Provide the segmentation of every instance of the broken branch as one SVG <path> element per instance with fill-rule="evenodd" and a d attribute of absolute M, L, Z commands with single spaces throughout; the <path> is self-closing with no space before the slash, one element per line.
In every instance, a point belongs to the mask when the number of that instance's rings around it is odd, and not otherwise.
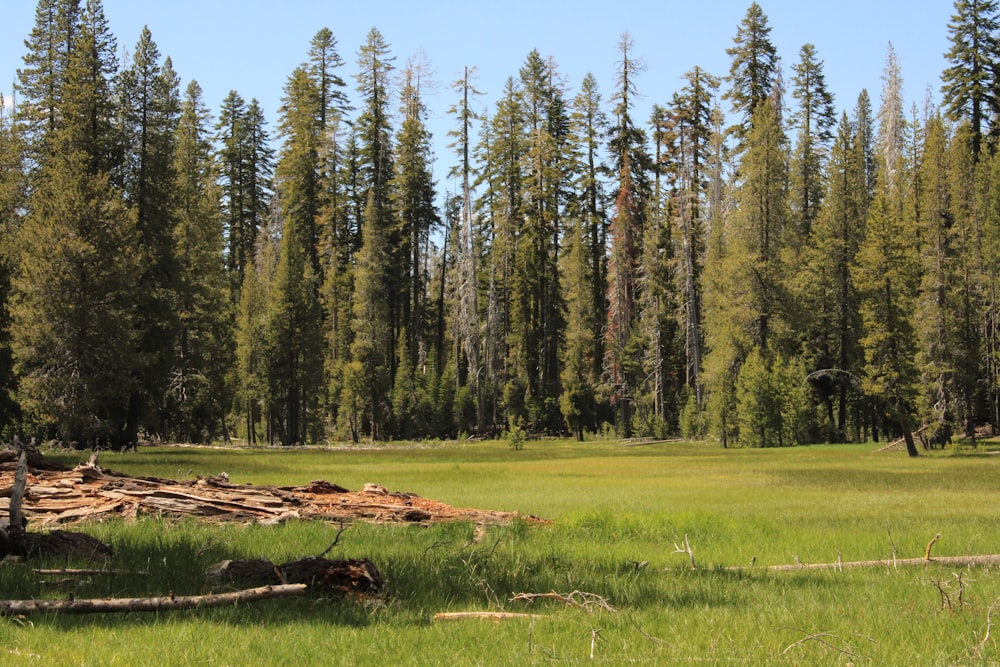
<path fill-rule="evenodd" d="M 445 612 L 437 613 L 433 616 L 433 620 L 438 621 L 446 621 L 466 619 L 480 619 L 491 620 L 495 622 L 512 619 L 533 619 L 544 618 L 543 615 L 521 613 L 503 612 L 489 612 L 482 611 L 478 612 Z"/>
<path fill-rule="evenodd" d="M 614 613 L 618 610 L 610 605 L 607 600 L 603 597 L 593 593 L 578 591 L 574 591 L 568 594 L 560 594 L 553 591 L 548 593 L 523 593 L 517 594 L 510 598 L 510 602 L 517 601 L 525 601 L 531 603 L 539 599 L 550 599 L 558 601 L 572 607 L 583 609 L 589 609 L 594 606 Z"/>
<path fill-rule="evenodd" d="M 160 611 L 214 607 L 250 602 L 279 597 L 303 595 L 307 587 L 303 584 L 289 584 L 291 585 L 267 586 L 227 593 L 187 596 L 170 596 L 143 598 L 120 598 L 49 600 L 0 600 L 0 614 L 13 615 L 25 615 L 42 612 L 77 614 L 92 613 Z"/>

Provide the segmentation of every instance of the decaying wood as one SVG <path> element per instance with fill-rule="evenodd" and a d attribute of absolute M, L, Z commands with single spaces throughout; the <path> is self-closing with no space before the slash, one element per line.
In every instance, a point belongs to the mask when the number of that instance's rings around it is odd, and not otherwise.
<path fill-rule="evenodd" d="M 610 605 L 604 597 L 596 594 L 577 590 L 567 594 L 561 594 L 554 591 L 547 593 L 520 593 L 511 597 L 509 601 L 524 601 L 530 603 L 540 599 L 554 600 L 575 608 L 590 610 L 597 608 L 616 613 L 617 609 Z"/>
<path fill-rule="evenodd" d="M 74 614 L 99 613 L 160 611 L 224 606 L 258 601 L 272 598 L 303 595 L 308 587 L 304 584 L 289 584 L 283 585 L 267 586 L 225 593 L 188 596 L 177 596 L 171 595 L 162 597 L 136 598 L 73 599 L 63 600 L 0 600 L 0 614 L 13 615 L 26 615 L 43 612 Z"/>
<path fill-rule="evenodd" d="M 381 594 L 383 587 L 382 575 L 370 560 L 365 559 L 345 560 L 330 560 L 319 557 L 308 557 L 278 565 L 266 559 L 248 559 L 226 560 L 211 566 L 207 572 L 211 579 L 229 582 L 242 586 L 254 586 L 288 584 L 307 584 L 311 590 L 364 595 Z"/>
<path fill-rule="evenodd" d="M 528 619 L 532 620 L 546 617 L 542 615 L 520 613 L 502 612 L 472 611 L 470 612 L 446 612 L 436 613 L 433 617 L 433 621 L 449 621 L 467 619 L 483 619 L 498 622 L 505 620 L 516 619 Z"/>
<path fill-rule="evenodd" d="M 878 567 L 916 566 L 933 564 L 968 567 L 1000 565 L 1000 554 L 989 555 L 943 556 L 928 558 L 908 558 L 888 560 L 867 560 L 824 563 L 802 563 L 783 565 L 775 565 L 757 568 L 735 567 L 725 568 L 734 571 L 753 569 L 772 571 L 818 570 L 863 568 Z"/>
<path fill-rule="evenodd" d="M 134 517 L 142 514 L 176 517 L 194 517 L 210 521 L 278 523 L 297 518 L 320 519 L 338 523 L 349 523 L 355 520 L 380 523 L 423 523 L 456 520 L 485 524 L 509 523 L 519 517 L 518 513 L 457 508 L 410 493 L 393 493 L 378 485 L 366 485 L 368 490 L 352 492 L 326 481 L 314 481 L 304 486 L 278 487 L 231 483 L 226 474 L 181 481 L 149 477 L 136 477 L 120 474 L 86 463 L 70 469 L 48 461 L 36 453 L 28 453 L 27 489 L 22 504 L 23 512 L 33 528 L 90 520 L 109 516 Z M 0 452 L 0 514 L 9 511 L 15 479 L 16 460 L 14 452 Z"/>

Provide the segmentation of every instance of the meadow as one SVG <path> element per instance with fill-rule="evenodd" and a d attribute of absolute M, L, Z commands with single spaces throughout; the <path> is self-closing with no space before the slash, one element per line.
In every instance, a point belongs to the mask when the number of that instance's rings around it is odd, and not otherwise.
<path fill-rule="evenodd" d="M 935 535 L 932 557 L 1000 553 L 1000 459 L 985 448 L 940 450 L 912 460 L 900 452 L 876 453 L 874 444 L 728 450 L 702 443 L 664 443 L 629 447 L 613 442 L 528 441 L 520 452 L 497 440 L 368 448 L 264 450 L 170 447 L 141 448 L 137 453 L 103 453 L 100 465 L 131 474 L 184 478 L 227 472 L 234 483 L 295 485 L 322 478 L 354 490 L 368 481 L 464 507 L 510 510 L 541 519 L 479 529 L 468 524 L 386 526 L 355 524 L 346 529 L 328 558 L 370 558 L 384 574 L 387 591 L 378 599 L 289 598 L 233 607 L 176 612 L 0 618 L 0 665 L 539 665 L 552 663 L 762 665 L 994 665 L 1000 657 L 1000 568 L 927 563 L 916 566 L 893 565 L 894 559 L 921 558 Z M 56 578 L 36 574 L 32 568 L 80 566 L 71 562 L 4 563 L 0 568 L 0 597 L 130 596 L 208 593 L 205 567 L 226 558 L 268 558 L 277 562 L 320 553 L 332 543 L 338 527 L 315 521 L 243 526 L 147 518 L 92 523 L 79 527 L 115 546 L 114 573 Z M 883 560 L 876 568 L 774 571 L 768 565 Z M 499 612 L 526 614 L 496 622 L 483 618 L 434 620 L 435 613 Z M 586 604 L 576 606 L 559 599 L 511 600 L 515 595 L 554 593 Z M 85 453 L 60 452 L 49 455 L 68 464 L 87 458 Z"/>

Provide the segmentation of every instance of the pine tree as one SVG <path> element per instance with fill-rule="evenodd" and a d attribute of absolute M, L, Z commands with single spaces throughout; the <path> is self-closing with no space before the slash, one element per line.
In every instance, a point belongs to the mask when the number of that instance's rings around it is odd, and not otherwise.
<path fill-rule="evenodd" d="M 320 155 L 322 136 L 319 122 L 319 88 L 302 65 L 291 74 L 285 88 L 280 126 L 283 142 L 275 172 L 275 186 L 281 223 L 280 253 L 268 300 L 266 365 L 271 419 L 283 444 L 302 443 L 317 435 L 322 378 L 322 320 L 319 302 L 320 270 L 317 221 L 321 210 Z"/>
<path fill-rule="evenodd" d="M 348 406 L 347 418 L 356 439 L 363 430 L 373 439 L 381 437 L 388 424 L 390 386 L 395 370 L 394 360 L 401 307 L 400 291 L 402 282 L 391 267 L 400 266 L 398 234 L 392 210 L 391 177 L 394 172 L 392 137 L 389 113 L 390 94 L 389 75 L 393 68 L 388 46 L 379 32 L 373 28 L 359 52 L 358 89 L 364 99 L 364 108 L 357 121 L 359 186 L 366 200 L 364 212 L 360 220 L 361 240 L 354 271 L 354 297 L 352 326 L 351 361 L 345 368 L 341 407 Z"/>
<path fill-rule="evenodd" d="M 587 74 L 574 101 L 571 122 L 575 150 L 570 158 L 575 161 L 575 184 L 567 204 L 568 225 L 560 260 L 561 281 L 566 309 L 566 329 L 562 360 L 560 408 L 567 427 L 579 440 L 583 440 L 585 429 L 597 430 L 597 391 L 603 369 L 604 341 L 603 330 L 606 307 L 607 282 L 605 194 L 603 190 L 603 174 L 606 170 L 602 157 L 600 143 L 607 127 L 607 120 L 601 109 L 601 98 L 594 75 Z"/>
<path fill-rule="evenodd" d="M 788 301 L 785 250 L 788 246 L 787 179 L 787 145 L 779 120 L 779 100 L 773 97 L 768 103 L 757 107 L 745 143 L 744 155 L 739 167 L 742 180 L 736 193 L 737 205 L 721 229 L 713 230 L 714 237 L 710 255 L 713 264 L 706 296 L 706 322 L 710 351 L 706 363 L 707 383 L 712 394 L 711 413 L 724 445 L 733 437 L 743 438 L 742 426 L 748 422 L 740 412 L 737 385 L 733 383 L 748 355 L 755 351 L 768 367 L 796 351 L 795 324 L 790 318 L 791 309 Z M 765 376 L 751 373 L 755 383 L 767 381 Z"/>
<path fill-rule="evenodd" d="M 38 167 L 38 163 L 50 148 L 45 146 L 45 139 L 57 129 L 59 122 L 59 113 L 70 57 L 75 49 L 81 16 L 80 0 L 39 0 L 35 14 L 35 24 L 25 44 L 27 51 L 23 59 L 24 67 L 18 70 L 16 91 L 19 96 L 18 119 L 23 128 L 24 138 L 28 151 L 26 166 L 32 170 Z"/>
<path fill-rule="evenodd" d="M 345 64 L 337 49 L 337 40 L 328 28 L 322 28 L 313 38 L 310 48 L 308 73 L 316 85 L 318 93 L 319 123 L 321 130 L 325 131 L 334 125 L 337 119 L 349 110 L 349 104 L 345 91 L 346 83 L 336 72 Z"/>
<path fill-rule="evenodd" d="M 401 92 L 402 103 L 401 114 L 403 118 L 395 152 L 395 173 L 392 188 L 395 215 L 401 242 L 400 254 L 405 263 L 400 267 L 405 274 L 404 295 L 402 305 L 401 322 L 409 366 L 413 369 L 424 360 L 420 358 L 427 350 L 426 312 L 427 279 L 425 273 L 423 255 L 432 233 L 440 224 L 434 201 L 436 194 L 432 172 L 431 137 L 424 120 L 426 113 L 424 106 L 421 87 L 426 84 L 429 66 L 424 62 L 411 61 L 403 73 L 404 83 Z"/>
<path fill-rule="evenodd" d="M 118 446 L 135 444 L 138 432 L 126 409 L 135 387 L 136 333 L 134 323 L 136 278 L 140 270 L 139 240 L 135 214 L 126 207 L 121 194 L 110 183 L 112 115 L 110 105 L 110 79 L 114 72 L 114 51 L 99 2 L 89 1 L 66 67 L 57 109 L 58 125 L 48 138 L 51 148 L 39 168 L 38 180 L 16 242 L 20 260 L 13 282 L 12 343 L 21 380 L 17 395 L 30 423 L 39 425 L 47 437 L 52 435 L 79 446 L 100 444 Z"/>
<path fill-rule="evenodd" d="M 233 358 L 232 313 L 224 264 L 222 222 L 208 131 L 210 118 L 202 100 L 202 90 L 193 80 L 186 88 L 177 131 L 174 169 L 176 177 L 172 206 L 176 221 L 174 237 L 179 273 L 177 303 L 178 332 L 174 348 L 167 395 L 167 418 L 171 420 L 169 434 L 182 441 L 210 441 L 220 435 L 229 438 L 224 421 L 233 395 L 228 380 Z"/>
<path fill-rule="evenodd" d="M 976 426 L 981 416 L 981 407 L 987 394 L 983 385 L 985 366 L 981 363 L 985 349 L 983 332 L 986 328 L 987 299 L 985 287 L 989 261 L 983 251 L 985 243 L 983 221 L 985 216 L 976 193 L 977 164 L 974 153 L 965 147 L 970 143 L 971 126 L 963 122 L 958 128 L 949 150 L 950 216 L 953 221 L 952 237 L 957 257 L 955 276 L 955 382 L 957 398 L 956 420 L 965 435 L 976 445 Z"/>
<path fill-rule="evenodd" d="M 0 94 L 0 424 L 12 425 L 19 416 L 19 410 L 15 398 L 17 382 L 14 372 L 10 337 L 11 331 L 10 303 L 11 293 L 11 279 L 19 259 L 15 243 L 17 230 L 20 225 L 26 200 L 27 180 L 24 169 L 26 157 L 24 139 L 20 126 L 14 123 L 13 114 L 8 111 L 2 94 Z"/>
<path fill-rule="evenodd" d="M 911 416 L 916 397 L 917 370 L 915 365 L 916 343 L 910 316 L 918 278 L 914 255 L 910 252 L 914 241 L 883 187 L 878 191 L 868 214 L 866 225 L 867 233 L 858 253 L 852 276 L 861 297 L 860 310 L 864 331 L 861 342 L 866 357 L 862 387 L 873 398 L 885 417 L 899 424 L 910 456 L 918 455 L 912 436 Z"/>
<path fill-rule="evenodd" d="M 558 427 L 559 361 L 558 347 L 564 327 L 557 263 L 566 185 L 566 143 L 568 139 L 568 118 L 561 90 L 555 82 L 557 75 L 553 61 L 544 61 L 537 51 L 531 51 L 520 71 L 526 149 L 521 168 L 523 211 L 517 236 L 514 267 L 511 283 L 512 332 L 509 340 L 517 374 L 526 391 L 527 426 L 533 431 L 549 431 Z"/>
<path fill-rule="evenodd" d="M 222 198 L 224 230 L 228 243 L 226 254 L 233 299 L 237 301 L 244 276 L 252 262 L 258 232 L 266 222 L 269 213 L 271 180 L 273 175 L 273 153 L 262 112 L 255 99 L 248 105 L 236 91 L 230 91 L 222 104 L 219 119 L 215 127 L 218 145 L 219 181 Z"/>
<path fill-rule="evenodd" d="M 740 146 L 751 125 L 756 109 L 770 98 L 775 87 L 780 85 L 779 59 L 776 49 L 770 39 L 771 30 L 767 17 L 758 3 L 754 2 L 750 6 L 739 27 L 732 46 L 726 50 L 732 61 L 728 78 L 729 88 L 722 98 L 732 102 L 732 110 L 740 117 L 740 123 L 733 128 Z"/>
<path fill-rule="evenodd" d="M 826 436 L 833 441 L 842 442 L 848 439 L 849 400 L 858 387 L 856 379 L 860 373 L 861 350 L 859 345 L 860 325 L 857 291 L 851 276 L 851 269 L 864 235 L 867 201 L 864 151 L 857 149 L 858 132 L 845 113 L 839 123 L 828 163 L 824 204 L 813 228 L 811 241 L 804 250 L 804 270 L 796 285 L 805 312 L 809 314 L 805 337 L 805 359 L 812 370 L 809 377 L 820 402 L 826 409 Z"/>
<path fill-rule="evenodd" d="M 673 179 L 673 216 L 678 235 L 675 243 L 678 249 L 677 291 L 680 295 L 679 316 L 684 338 L 684 381 L 698 406 L 702 400 L 702 383 L 701 378 L 704 338 L 702 314 L 703 302 L 702 274 L 706 241 L 704 237 L 711 208 L 708 201 L 713 118 L 712 100 L 720 85 L 717 78 L 696 67 L 684 75 L 687 83 L 674 98 L 670 107 L 675 126 L 668 135 L 671 140 L 664 158 L 667 162 L 666 169 Z"/>
<path fill-rule="evenodd" d="M 968 121 L 971 129 L 971 146 L 974 157 L 978 160 L 984 136 L 995 138 L 994 118 L 1000 111 L 1000 81 L 997 76 L 1000 65 L 1000 17 L 997 2 L 993 0 L 956 0 L 954 4 L 955 12 L 948 25 L 951 47 L 945 55 L 949 65 L 942 74 L 943 105 L 951 119 Z"/>
<path fill-rule="evenodd" d="M 143 256 L 139 284 L 139 305 L 136 313 L 141 357 L 145 363 L 135 371 L 139 374 L 139 389 L 131 398 L 130 419 L 134 422 L 142 421 L 155 431 L 159 431 L 157 411 L 166 393 L 166 380 L 172 361 L 174 338 L 177 332 L 176 277 L 178 273 L 174 248 L 174 220 L 170 197 L 175 186 L 175 137 L 180 110 L 178 80 L 168 57 L 161 68 L 159 52 L 148 29 L 143 30 L 135 50 L 132 63 L 119 77 L 118 105 L 122 118 L 119 126 L 122 133 L 122 160 L 116 171 L 128 204 L 135 209 Z"/>
<path fill-rule="evenodd" d="M 929 437 L 950 439 L 958 406 L 954 382 L 955 356 L 959 351 L 955 337 L 954 315 L 961 310 L 953 300 L 957 295 L 955 264 L 957 259 L 953 243 L 953 225 L 948 158 L 949 138 L 942 119 L 936 114 L 928 120 L 919 177 L 921 181 L 918 232 L 920 242 L 921 282 L 916 302 L 915 318 L 919 343 L 918 365 L 921 371 L 922 402 L 918 407 L 922 423 L 928 424 Z"/>
<path fill-rule="evenodd" d="M 617 193 L 609 232 L 610 252 L 608 267 L 608 310 L 605 340 L 605 382 L 609 388 L 616 416 L 616 429 L 621 437 L 631 437 L 634 392 L 640 379 L 641 365 L 634 357 L 637 341 L 635 328 L 638 314 L 638 265 L 642 252 L 642 239 L 645 226 L 645 214 L 649 193 L 647 177 L 651 163 L 644 149 L 645 135 L 634 123 L 631 116 L 636 93 L 635 76 L 643 69 L 642 62 L 632 57 L 632 39 L 626 34 L 621 38 L 615 113 L 616 121 L 611 134 L 610 148 L 617 171 Z"/>
<path fill-rule="evenodd" d="M 473 169 L 471 159 L 473 122 L 480 118 L 472 108 L 470 98 L 482 94 L 472 83 L 476 69 L 465 67 L 462 78 L 452 83 L 452 88 L 460 93 L 461 100 L 448 111 L 456 115 L 459 129 L 449 131 L 449 135 L 456 140 L 450 145 L 455 149 L 460 163 L 450 170 L 449 175 L 460 178 L 462 183 L 461 206 L 461 226 L 456 250 L 457 258 L 457 306 L 462 352 L 469 385 L 476 407 L 475 429 L 482 431 L 485 427 L 485 399 L 482 382 L 482 353 L 483 343 L 481 333 L 479 299 L 479 268 L 478 256 L 481 251 L 481 240 L 475 232 L 473 225 Z"/>
<path fill-rule="evenodd" d="M 513 332 L 512 305 L 512 284 L 517 258 L 517 242 L 523 211 L 521 164 L 526 152 L 523 109 L 520 90 L 514 78 L 508 78 L 502 95 L 491 118 L 484 120 L 476 155 L 483 166 L 481 177 L 484 187 L 478 205 L 484 215 L 484 243 L 486 247 L 486 332 L 484 336 L 484 366 L 494 426 L 502 426 L 500 410 L 502 402 L 508 421 L 527 418 L 522 410 L 525 387 L 517 377 L 514 359 L 510 351 Z"/>
<path fill-rule="evenodd" d="M 791 170 L 792 204 L 793 213 L 798 219 L 799 232 L 803 239 L 808 238 L 820 209 L 824 190 L 823 178 L 825 162 L 832 137 L 832 130 L 836 122 L 833 96 L 826 87 L 823 62 L 816 59 L 815 46 L 807 44 L 800 49 L 800 62 L 794 66 L 793 87 L 793 96 L 800 104 L 792 122 L 799 132 Z"/>

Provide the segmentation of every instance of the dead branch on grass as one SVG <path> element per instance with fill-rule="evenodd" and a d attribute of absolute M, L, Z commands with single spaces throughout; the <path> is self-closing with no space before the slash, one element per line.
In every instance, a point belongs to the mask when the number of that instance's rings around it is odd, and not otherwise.
<path fill-rule="evenodd" d="M 841 637 L 829 632 L 809 633 L 798 628 L 783 628 L 794 630 L 805 635 L 802 639 L 796 641 L 789 645 L 782 651 L 782 655 L 789 653 L 792 649 L 803 645 L 809 642 L 814 641 L 847 656 L 854 658 L 859 658 L 863 657 L 855 652 Z M 841 642 L 846 648 L 840 647 L 828 640 L 831 639 Z"/>
<path fill-rule="evenodd" d="M 187 596 L 178 596 L 170 595 L 161 597 L 48 600 L 0 600 L 0 614 L 9 615 L 26 615 L 42 612 L 75 614 L 121 612 L 144 612 L 202 608 L 223 606 L 251 602 L 278 597 L 303 595 L 307 587 L 303 584 L 288 584 L 290 585 L 266 586 L 227 593 Z"/>
<path fill-rule="evenodd" d="M 989 608 L 987 613 L 986 628 L 985 634 L 978 644 L 973 647 L 972 651 L 973 655 L 977 658 L 981 657 L 982 651 L 990 639 L 993 626 L 993 622 L 992 618 L 995 610 L 1000 603 L 1000 598 L 997 598 Z"/>
<path fill-rule="evenodd" d="M 548 593 L 519 593 L 510 598 L 510 602 L 519 601 L 524 601 L 531 603 L 539 599 L 549 599 L 561 602 L 569 606 L 590 611 L 595 607 L 611 612 L 617 612 L 616 608 L 609 604 L 606 598 L 596 594 L 576 590 L 568 594 L 560 594 L 553 591 Z"/>
<path fill-rule="evenodd" d="M 339 523 L 339 527 L 334 539 L 332 543 L 322 552 L 318 556 L 318 558 L 324 558 L 332 549 L 338 545 L 341 536 L 347 528 L 343 519 L 340 519 Z"/>
<path fill-rule="evenodd" d="M 965 582 L 963 579 L 962 572 L 952 574 L 951 580 L 933 579 L 927 579 L 921 580 L 927 585 L 931 585 L 935 587 L 939 593 L 940 599 L 940 604 L 939 611 L 947 610 L 954 611 L 956 607 L 960 608 L 966 605 L 964 598 Z M 957 600 L 953 601 L 952 594 L 953 592 L 952 583 L 957 581 Z"/>
<path fill-rule="evenodd" d="M 692 571 L 697 569 L 689 539 L 687 532 L 684 536 L 683 547 L 676 543 L 674 545 L 675 549 L 675 553 L 687 554 L 689 558 Z"/>
<path fill-rule="evenodd" d="M 514 619 L 527 619 L 534 620 L 546 617 L 543 615 L 508 612 L 499 612 L 473 611 L 471 612 L 445 612 L 437 613 L 433 616 L 433 620 L 438 621 L 447 621 L 467 619 L 482 619 L 497 622 Z"/>

